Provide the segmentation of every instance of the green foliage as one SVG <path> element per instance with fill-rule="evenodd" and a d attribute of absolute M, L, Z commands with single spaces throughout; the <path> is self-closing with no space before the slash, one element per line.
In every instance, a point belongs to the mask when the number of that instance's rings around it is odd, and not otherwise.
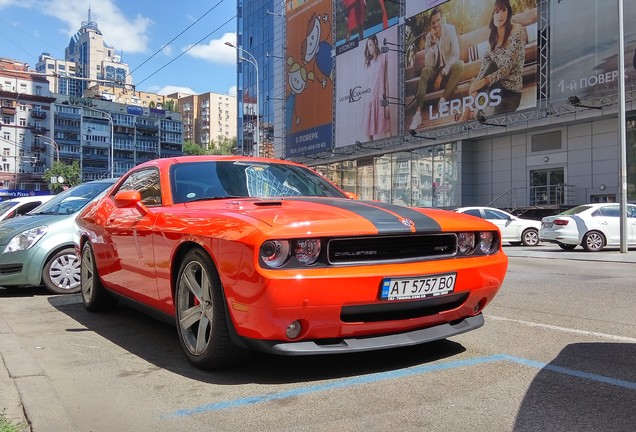
<path fill-rule="evenodd" d="M 204 149 L 199 145 L 195 143 L 190 140 L 186 140 L 183 145 L 183 153 L 186 155 L 202 155 L 206 154 L 206 150 Z"/>
<path fill-rule="evenodd" d="M 167 111 L 175 112 L 179 112 L 178 110 L 178 106 L 175 100 L 170 99 L 170 100 L 165 101 L 165 102 L 163 105 L 163 109 Z"/>
<path fill-rule="evenodd" d="M 43 175 L 43 179 L 49 183 L 49 188 L 52 193 L 57 193 L 63 190 L 64 184 L 71 187 L 82 183 L 79 161 L 73 161 L 71 166 L 59 161 L 53 163 L 52 167 L 46 170 Z M 61 176 L 65 179 L 63 184 L 57 183 L 50 183 L 50 178 L 54 177 L 57 178 Z"/>
<path fill-rule="evenodd" d="M 232 150 L 236 147 L 237 143 L 237 138 L 235 137 L 233 138 L 221 138 L 217 144 L 213 141 L 211 142 L 210 147 L 209 154 L 218 155 L 232 155 Z"/>
<path fill-rule="evenodd" d="M 156 108 L 156 103 L 154 101 L 150 101 L 149 105 L 148 103 L 149 108 Z"/>
<path fill-rule="evenodd" d="M 237 137 L 232 138 L 221 138 L 218 143 L 213 140 L 209 143 L 209 148 L 205 149 L 201 146 L 189 140 L 184 141 L 183 149 L 184 155 L 231 155 L 233 149 L 235 149 L 237 145 Z"/>
<path fill-rule="evenodd" d="M 8 420 L 6 417 L 4 410 L 0 414 L 0 432 L 21 432 L 26 430 L 26 424 L 22 423 L 17 424 Z"/>

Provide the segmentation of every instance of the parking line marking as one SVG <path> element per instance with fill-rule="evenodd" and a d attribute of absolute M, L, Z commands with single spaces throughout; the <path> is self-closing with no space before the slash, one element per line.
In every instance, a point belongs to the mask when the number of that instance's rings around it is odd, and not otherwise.
<path fill-rule="evenodd" d="M 590 336 L 623 342 L 630 343 L 636 343 L 636 338 L 602 333 L 576 329 L 545 324 L 527 321 L 513 319 L 496 316 L 487 315 L 486 318 L 498 321 L 510 322 L 524 325 L 534 327 L 581 335 Z"/>
<path fill-rule="evenodd" d="M 585 379 L 599 382 L 629 389 L 630 390 L 636 390 L 636 383 L 617 379 L 601 375 L 594 374 L 554 365 L 508 355 L 501 355 L 502 359 L 515 363 L 543 370 L 548 370 L 567 375 Z"/>
<path fill-rule="evenodd" d="M 244 406 L 303 395 L 382 381 L 390 379 L 400 378 L 429 372 L 446 370 L 498 361 L 502 359 L 498 354 L 492 356 L 477 358 L 466 360 L 452 361 L 439 364 L 427 365 L 387 372 L 378 373 L 345 379 L 319 385 L 299 388 L 280 392 L 242 398 L 231 401 L 226 401 L 203 405 L 195 408 L 178 410 L 165 417 L 184 417 L 207 412 L 216 411 Z"/>
<path fill-rule="evenodd" d="M 207 404 L 188 409 L 181 409 L 169 414 L 162 416 L 162 418 L 179 418 L 199 414 L 247 406 L 277 400 L 366 384 L 374 383 L 386 380 L 399 378 L 428 373 L 502 361 L 506 361 L 541 370 L 548 370 L 566 375 L 607 384 L 632 390 L 636 390 L 636 383 L 581 371 L 523 358 L 504 354 L 497 354 L 489 356 L 465 360 L 451 361 L 439 364 L 427 365 L 349 378 L 319 385 L 293 389 L 285 391 L 241 398 L 233 400 Z"/>

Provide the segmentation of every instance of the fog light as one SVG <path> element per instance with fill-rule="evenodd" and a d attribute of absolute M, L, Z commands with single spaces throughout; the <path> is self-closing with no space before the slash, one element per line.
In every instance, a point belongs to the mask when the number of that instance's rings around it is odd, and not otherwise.
<path fill-rule="evenodd" d="M 299 321 L 295 321 L 291 323 L 287 326 L 286 332 L 286 336 L 291 339 L 293 339 L 297 338 L 300 334 L 302 330 L 302 327 L 300 322 Z"/>

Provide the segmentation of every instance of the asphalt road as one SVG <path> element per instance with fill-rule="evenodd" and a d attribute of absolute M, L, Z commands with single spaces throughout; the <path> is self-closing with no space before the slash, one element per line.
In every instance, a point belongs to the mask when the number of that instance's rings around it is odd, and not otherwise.
<path fill-rule="evenodd" d="M 523 248 L 508 249 L 511 257 L 506 282 L 494 302 L 485 309 L 486 325 L 476 331 L 419 347 L 361 354 L 294 358 L 255 354 L 247 363 L 230 370 L 201 372 L 190 365 L 181 352 L 174 328 L 121 305 L 114 311 L 97 315 L 85 311 L 78 295 L 52 297 L 42 289 L 0 290 L 0 353 L 9 374 L 0 377 L 0 410 L 6 403 L 15 414 L 14 395 L 20 397 L 32 431 L 168 431 L 195 430 L 218 431 L 466 431 L 633 431 L 636 424 L 636 264 L 632 263 L 554 258 L 527 258 Z"/>

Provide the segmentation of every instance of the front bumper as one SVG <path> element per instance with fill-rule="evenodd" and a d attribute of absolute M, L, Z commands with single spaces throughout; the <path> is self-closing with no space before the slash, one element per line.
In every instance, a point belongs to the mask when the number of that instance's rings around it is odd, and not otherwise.
<path fill-rule="evenodd" d="M 284 342 L 280 341 L 248 340 L 243 340 L 248 347 L 257 350 L 276 354 L 292 356 L 360 352 L 391 348 L 404 347 L 416 345 L 446 338 L 479 328 L 484 324 L 483 314 L 465 318 L 457 322 L 440 324 L 432 327 L 396 334 L 342 339 L 335 342 L 331 340 L 324 343 L 317 341 Z"/>
<path fill-rule="evenodd" d="M 46 256 L 46 252 L 41 250 L 37 245 L 28 250 L 6 253 L 0 253 L 0 286 L 40 286 L 42 279 L 42 272 Z"/>

